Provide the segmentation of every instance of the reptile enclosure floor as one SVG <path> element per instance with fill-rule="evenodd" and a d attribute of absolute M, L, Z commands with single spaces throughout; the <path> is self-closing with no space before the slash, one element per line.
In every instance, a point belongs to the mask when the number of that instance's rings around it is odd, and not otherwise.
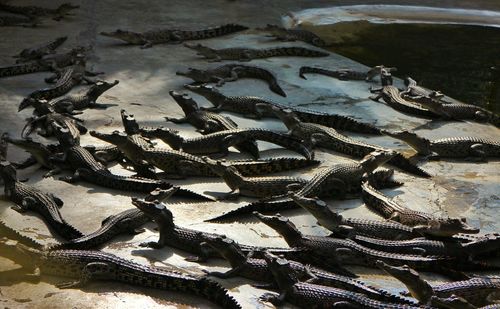
<path fill-rule="evenodd" d="M 149 126 L 162 125 L 178 129 L 187 136 L 197 136 L 192 127 L 164 122 L 163 116 L 181 117 L 182 112 L 168 94 L 169 90 L 182 91 L 182 85 L 190 80 L 175 75 L 176 70 L 212 66 L 181 45 L 159 45 L 143 50 L 136 46 L 124 46 L 117 41 L 97 35 L 101 31 L 110 31 L 118 28 L 141 31 L 153 28 L 168 27 L 195 29 L 232 22 L 257 27 L 269 23 L 279 23 L 281 14 L 311 7 L 331 6 L 331 1 L 228 1 L 218 0 L 209 2 L 196 0 L 190 1 L 133 1 L 72 1 L 81 5 L 75 16 L 61 22 L 49 21 L 38 28 L 2 27 L 0 44 L 0 65 L 5 66 L 14 62 L 12 55 L 24 48 L 64 35 L 70 37 L 62 48 L 80 44 L 93 46 L 94 50 L 90 63 L 92 70 L 105 72 L 104 79 L 121 81 L 118 85 L 103 95 L 100 101 L 119 105 L 105 111 L 87 110 L 82 116 L 88 129 L 109 132 L 122 129 L 119 112 L 122 108 L 133 114 L 141 124 Z M 498 138 L 499 130 L 493 126 L 464 122 L 431 122 L 401 114 L 383 104 L 368 100 L 370 83 L 355 81 L 341 81 L 317 75 L 308 75 L 308 80 L 299 79 L 298 68 L 305 65 L 366 70 L 365 66 L 333 53 L 327 58 L 276 58 L 252 61 L 275 72 L 288 97 L 282 98 L 269 91 L 263 82 L 248 79 L 226 84 L 221 90 L 227 95 L 260 95 L 287 104 L 346 115 L 389 129 L 417 129 L 418 133 L 431 138 L 471 135 L 487 138 Z M 500 231 L 498 208 L 500 204 L 500 162 L 476 163 L 440 161 L 421 164 L 435 177 L 431 179 L 413 178 L 396 170 L 395 178 L 406 183 L 401 188 L 383 191 L 411 208 L 437 214 L 467 217 L 470 223 L 481 228 L 484 233 Z M 214 307 L 206 301 L 186 295 L 105 282 L 93 283 L 82 290 L 61 290 L 52 285 L 60 279 L 48 277 L 38 284 L 22 282 L 9 285 L 0 282 L 0 308 L 117 308 Z M 42 170 L 32 167 L 22 172 L 20 178 L 29 177 L 28 183 L 62 198 L 66 205 L 60 210 L 67 220 L 86 233 L 96 230 L 105 217 L 132 207 L 129 197 L 138 195 L 95 187 L 83 182 L 76 185 L 67 184 L 54 178 L 42 179 Z M 209 224 L 202 221 L 238 206 L 234 203 L 186 203 L 174 199 L 169 203 L 178 225 L 227 235 L 242 243 L 285 247 L 285 242 L 272 230 L 253 219 L 231 224 Z M 185 261 L 185 253 L 168 248 L 158 251 L 140 248 L 138 243 L 156 240 L 158 236 L 153 224 L 148 224 L 146 232 L 134 237 L 120 237 L 103 249 L 137 262 L 201 273 L 201 267 L 219 271 L 228 268 L 224 261 L 215 261 L 202 265 Z M 16 113 L 19 102 L 32 91 L 46 86 L 43 80 L 48 72 L 0 79 L 0 129 L 18 137 L 31 110 Z M 0 217 L 22 233 L 48 244 L 56 242 L 39 217 L 30 213 L 22 215 L 10 209 L 11 202 L 0 201 Z M 254 30 L 202 42 L 213 47 L 246 46 L 250 47 L 309 46 L 299 42 L 278 43 Z M 239 279 L 219 280 L 245 308 L 273 307 L 257 301 L 263 291 L 251 287 L 249 281 Z M 348 217 L 377 218 L 358 200 L 328 201 L 333 208 Z M 398 292 L 404 288 L 400 283 L 376 270 L 356 268 L 362 279 L 375 285 Z M 326 234 L 304 210 L 285 212 L 305 234 Z M 218 179 L 191 179 L 187 181 L 173 181 L 197 191 L 229 191 Z M 284 126 L 276 120 L 254 121 L 235 115 L 229 115 L 242 127 L 260 127 L 284 130 Z M 408 147 L 391 138 L 355 136 L 366 141 L 412 154 Z M 340 162 L 348 162 L 349 158 L 327 151 L 317 151 L 316 158 L 322 161 L 320 168 Z M 273 145 L 261 143 L 264 158 L 293 153 L 275 149 Z M 8 159 L 18 161 L 27 157 L 22 151 L 11 146 Z M 19 5 L 30 4 L 56 6 L 52 1 L 15 1 Z M 82 144 L 101 144 L 98 140 L 84 134 Z M 0 270 L 16 267 L 10 261 L 0 259 Z M 296 173 L 308 178 L 318 170 L 308 169 Z M 206 100 L 193 94 L 200 105 L 210 106 Z M 433 282 L 443 281 L 441 277 L 426 275 Z M 491 9 L 492 3 L 484 1 L 485 6 Z M 430 4 L 434 1 L 420 1 L 417 3 Z M 351 5 L 357 1 L 340 1 Z M 123 173 L 117 166 L 112 171 Z M 249 201 L 241 198 L 239 204 Z M 233 158 L 242 157 L 234 153 Z M 404 4 L 413 1 L 399 1 Z"/>

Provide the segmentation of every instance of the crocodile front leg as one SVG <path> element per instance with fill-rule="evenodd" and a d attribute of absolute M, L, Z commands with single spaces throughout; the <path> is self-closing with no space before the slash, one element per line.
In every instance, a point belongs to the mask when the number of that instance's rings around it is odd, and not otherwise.
<path fill-rule="evenodd" d="M 228 271 L 224 272 L 219 272 L 213 271 L 215 272 L 211 272 L 204 270 L 203 271 L 208 275 L 206 276 L 211 276 L 223 279 L 226 279 L 236 277 L 240 274 L 238 273 L 240 269 L 240 268 L 238 267 L 239 268 L 234 268 Z"/>
<path fill-rule="evenodd" d="M 84 286 L 89 283 L 92 278 L 97 276 L 101 276 L 112 273 L 112 268 L 108 263 L 100 262 L 92 262 L 85 265 L 81 273 L 79 280 L 75 281 L 62 282 L 55 285 L 60 289 L 73 288 L 79 288 Z"/>
<path fill-rule="evenodd" d="M 173 118 L 166 116 L 168 117 L 164 117 L 164 119 L 168 122 L 172 122 L 177 124 L 181 124 L 189 122 L 188 121 L 186 117 L 178 118 Z"/>
<path fill-rule="evenodd" d="M 477 160 L 483 162 L 487 162 L 487 158 L 485 150 L 485 146 L 482 144 L 474 144 L 470 146 L 470 154 Z"/>
<path fill-rule="evenodd" d="M 285 301 L 286 295 L 286 291 L 277 295 L 274 293 L 265 293 L 259 297 L 260 300 L 265 302 L 269 302 L 276 306 L 278 306 L 282 305 Z"/>
<path fill-rule="evenodd" d="M 29 210 L 32 206 L 36 204 L 36 201 L 31 197 L 25 197 L 21 200 L 23 201 L 19 204 L 12 205 L 11 208 L 19 213 L 24 213 Z"/>

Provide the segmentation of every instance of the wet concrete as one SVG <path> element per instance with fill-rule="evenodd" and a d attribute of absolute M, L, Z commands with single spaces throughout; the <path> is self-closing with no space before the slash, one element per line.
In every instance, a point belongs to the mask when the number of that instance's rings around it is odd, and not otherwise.
<path fill-rule="evenodd" d="M 177 117 L 183 114 L 168 94 L 169 90 L 182 90 L 182 85 L 190 80 L 175 76 L 175 71 L 182 68 L 212 66 L 181 45 L 159 45 L 143 51 L 136 46 L 125 46 L 114 40 L 98 36 L 97 32 L 125 28 L 139 31 L 159 27 L 199 28 L 230 22 L 237 22 L 254 27 L 267 23 L 278 23 L 281 14 L 313 6 L 308 0 L 266 4 L 242 1 L 228 2 L 220 0 L 207 5 L 202 1 L 170 1 L 167 6 L 163 1 L 152 2 L 146 7 L 142 1 L 83 2 L 77 16 L 59 24 L 51 21 L 39 29 L 2 28 L 2 36 L 10 39 L 0 41 L 0 65 L 13 63 L 11 56 L 21 49 L 64 34 L 70 38 L 63 49 L 80 43 L 94 45 L 94 54 L 90 63 L 93 69 L 106 72 L 105 80 L 120 79 L 120 84 L 103 95 L 100 102 L 119 104 L 106 111 L 88 110 L 82 116 L 88 128 L 108 132 L 121 129 L 119 110 L 123 108 L 134 114 L 142 125 L 163 125 L 181 130 L 182 135 L 197 136 L 190 126 L 165 123 L 163 116 Z M 221 90 L 227 95 L 260 95 L 282 103 L 351 116 L 384 128 L 397 129 L 418 129 L 418 133 L 431 138 L 464 135 L 498 138 L 499 130 L 491 126 L 465 122 L 459 123 L 431 122 L 401 114 L 382 104 L 368 100 L 370 82 L 340 81 L 317 75 L 308 75 L 306 82 L 298 77 L 298 68 L 303 65 L 317 65 L 332 68 L 367 69 L 344 57 L 333 54 L 326 58 L 276 58 L 251 62 L 274 71 L 288 96 L 285 100 L 269 91 L 266 84 L 253 80 L 242 80 L 225 85 Z M 429 179 L 415 178 L 397 171 L 395 178 L 406 183 L 402 188 L 383 191 L 411 208 L 438 214 L 466 216 L 471 223 L 481 227 L 483 232 L 499 231 L 498 217 L 500 174 L 500 164 L 497 160 L 484 164 L 441 161 L 425 163 L 421 166 L 436 177 Z M 206 301 L 183 294 L 169 293 L 113 283 L 93 283 L 83 290 L 60 290 L 52 284 L 62 279 L 44 277 L 41 284 L 17 283 L 0 285 L 0 306 L 12 308 L 114 308 L 213 307 Z M 33 167 L 21 172 L 20 178 L 29 177 L 28 183 L 62 198 L 66 205 L 60 210 L 66 219 L 84 232 L 93 232 L 105 217 L 132 207 L 130 197 L 138 194 L 108 190 L 83 183 L 72 185 L 51 178 L 42 179 L 43 171 Z M 274 231 L 253 219 L 233 224 L 206 224 L 204 220 L 236 207 L 236 203 L 187 203 L 173 199 L 169 204 L 179 225 L 210 232 L 223 233 L 243 243 L 259 245 L 282 246 L 287 245 Z M 145 265 L 169 267 L 200 273 L 200 267 L 216 270 L 228 269 L 226 263 L 215 260 L 202 265 L 185 261 L 186 253 L 168 248 L 157 251 L 138 247 L 141 242 L 156 240 L 158 236 L 152 223 L 147 225 L 147 231 L 134 237 L 128 236 L 120 237 L 103 249 Z M 46 86 L 43 80 L 47 73 L 0 79 L 1 128 L 17 138 L 31 110 L 16 113 L 18 104 L 30 91 Z M 56 241 L 39 217 L 31 213 L 20 214 L 10 209 L 11 203 L 0 201 L 0 217 L 25 235 L 33 237 L 47 245 Z M 260 47 L 283 46 L 308 46 L 302 43 L 281 43 L 272 41 L 253 29 L 242 33 L 202 42 L 213 47 L 245 46 Z M 239 279 L 219 280 L 247 308 L 273 307 L 256 301 L 263 292 L 250 286 L 251 282 Z M 378 218 L 369 212 L 360 200 L 337 201 L 329 200 L 331 206 L 348 217 Z M 380 287 L 398 290 L 404 288 L 396 281 L 374 270 L 355 268 L 362 278 Z M 304 233 L 327 234 L 309 215 L 300 210 L 286 212 Z M 228 192 L 227 186 L 216 179 L 192 179 L 187 181 L 173 181 L 201 192 L 206 190 Z M 276 120 L 254 121 L 235 115 L 229 115 L 242 127 L 261 127 L 284 130 L 284 126 Z M 408 147 L 393 139 L 382 137 L 355 136 L 362 140 L 411 153 Z M 316 158 L 323 162 L 319 168 L 350 159 L 329 151 L 317 151 Z M 261 143 L 264 158 L 293 153 L 274 149 L 274 145 Z M 14 162 L 25 158 L 25 154 L 12 146 L 7 157 Z M 86 134 L 82 139 L 82 144 L 101 144 Z M 296 172 L 306 177 L 310 177 L 318 170 L 308 169 Z M 1 269 L 16 267 L 7 261 L 0 260 Z M 198 96 L 192 95 L 202 105 L 209 106 L 209 102 Z M 314 6 L 326 6 L 330 1 L 318 1 Z M 115 166 L 113 172 L 126 173 Z M 251 199 L 240 199 L 239 205 Z M 235 153 L 230 158 L 243 157 Z M 433 281 L 441 278 L 429 277 Z"/>

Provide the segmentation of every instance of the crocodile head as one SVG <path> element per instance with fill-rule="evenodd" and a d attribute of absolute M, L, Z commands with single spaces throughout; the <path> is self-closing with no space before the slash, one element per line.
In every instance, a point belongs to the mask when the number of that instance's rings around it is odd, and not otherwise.
<path fill-rule="evenodd" d="M 75 5 L 70 3 L 62 3 L 56 10 L 56 14 L 54 18 L 53 19 L 57 21 L 61 20 L 65 15 L 73 15 L 69 13 L 69 12 L 80 7 L 79 5 Z"/>
<path fill-rule="evenodd" d="M 110 83 L 105 81 L 99 80 L 88 89 L 87 95 L 95 102 L 99 96 L 103 94 L 103 93 L 117 85 L 120 81 L 116 80 L 115 81 Z"/>
<path fill-rule="evenodd" d="M 52 122 L 52 126 L 54 129 L 54 134 L 61 146 L 66 147 L 68 148 L 79 144 L 79 141 L 72 133 L 68 128 L 62 126 L 56 122 Z"/>
<path fill-rule="evenodd" d="M 36 100 L 34 98 L 30 97 L 27 97 L 23 99 L 18 108 L 18 112 L 19 112 L 23 110 L 28 107 L 33 106 L 33 104 Z"/>
<path fill-rule="evenodd" d="M 156 138 L 160 139 L 171 147 L 175 149 L 179 149 L 184 140 L 182 136 L 179 135 L 179 131 L 164 127 L 158 127 L 153 129 L 143 128 L 139 129 L 140 134 L 148 138 L 152 139 Z"/>
<path fill-rule="evenodd" d="M 207 156 L 202 156 L 202 160 L 210 167 L 213 172 L 220 176 L 222 176 L 227 172 L 230 167 L 226 163 L 225 165 L 225 160 L 216 160 L 212 159 Z"/>
<path fill-rule="evenodd" d="M 411 295 L 423 304 L 427 303 L 434 294 L 432 287 L 424 280 L 420 277 L 419 273 L 414 270 L 406 265 L 398 267 L 389 265 L 382 261 L 378 260 L 376 263 L 377 266 L 390 275 L 394 277 L 403 283 L 408 289 Z"/>
<path fill-rule="evenodd" d="M 196 51 L 198 56 L 203 56 L 208 59 L 215 58 L 217 57 L 217 53 L 216 50 L 213 49 L 208 47 L 201 44 L 194 44 L 184 43 L 184 46 L 188 48 Z"/>
<path fill-rule="evenodd" d="M 280 234 L 285 240 L 290 245 L 302 237 L 301 233 L 293 223 L 286 217 L 277 214 L 273 216 L 267 216 L 260 213 L 254 210 L 253 215 L 255 216 L 262 222 L 270 227 Z"/>
<path fill-rule="evenodd" d="M 6 238 L 0 238 L 0 250 L 7 258 L 11 259 L 15 262 L 23 267 L 23 271 L 35 270 L 39 260 L 42 256 L 42 251 L 25 245 L 19 242 Z"/>
<path fill-rule="evenodd" d="M 299 282 L 297 274 L 292 267 L 290 261 L 280 257 L 273 254 L 268 251 L 264 251 L 263 257 L 276 282 L 278 285 L 280 290 L 285 291 L 289 290 L 295 283 Z"/>
<path fill-rule="evenodd" d="M 363 158 L 360 162 L 361 166 L 362 166 L 364 171 L 368 173 L 372 172 L 373 170 L 387 162 L 397 155 L 397 152 L 392 150 L 382 151 L 383 150 L 378 150 L 370 153 Z"/>
<path fill-rule="evenodd" d="M 157 188 L 149 193 L 144 199 L 149 202 L 158 201 L 163 202 L 171 197 L 174 193 L 178 191 L 179 187 L 172 187 L 167 189 Z"/>
<path fill-rule="evenodd" d="M 318 220 L 318 224 L 331 231 L 337 231 L 342 229 L 342 225 L 343 217 L 339 214 L 331 210 L 328 206 L 324 201 L 317 198 L 310 198 L 300 195 L 299 195 L 294 192 L 289 192 L 288 196 L 293 199 L 295 203 L 309 212 Z"/>
<path fill-rule="evenodd" d="M 459 233 L 468 234 L 477 234 L 480 230 L 477 228 L 470 226 L 467 222 L 465 217 L 460 218 L 440 218 L 432 220 L 426 225 L 420 225 L 413 228 L 414 231 L 425 235 L 431 235 L 441 237 L 449 237 Z"/>
<path fill-rule="evenodd" d="M 185 71 L 178 71 L 177 70 L 176 75 L 183 76 L 187 77 L 199 83 L 207 83 L 212 81 L 212 76 L 208 74 L 207 74 L 205 70 L 202 70 L 193 68 L 189 68 Z"/>
<path fill-rule="evenodd" d="M 185 88 L 198 94 L 204 96 L 214 93 L 220 93 L 220 92 L 217 88 L 213 86 L 208 84 L 194 85 L 189 84 L 185 84 L 184 87 Z"/>
<path fill-rule="evenodd" d="M 1 161 L 0 164 L 0 175 L 3 179 L 5 183 L 14 182 L 17 180 L 17 172 L 13 165 L 8 161 Z"/>
<path fill-rule="evenodd" d="M 94 137 L 119 147 L 122 146 L 126 145 L 128 141 L 128 136 L 126 133 L 118 131 L 114 131 L 110 134 L 102 133 L 95 131 L 90 131 L 89 134 Z"/>
<path fill-rule="evenodd" d="M 141 33 L 139 33 L 118 29 L 116 31 L 112 32 L 102 32 L 100 33 L 101 35 L 114 38 L 119 39 L 126 42 L 130 44 L 139 45 L 143 45 L 147 43 L 149 43 L 148 42 Z"/>
<path fill-rule="evenodd" d="M 130 135 L 139 133 L 139 126 L 133 114 L 130 114 L 126 112 L 123 108 L 120 112 L 123 126 L 124 126 L 125 132 Z"/>
<path fill-rule="evenodd" d="M 198 104 L 196 102 L 192 97 L 185 93 L 181 93 L 176 91 L 169 91 L 170 96 L 174 99 L 181 108 L 186 116 L 190 114 L 199 110 Z"/>
<path fill-rule="evenodd" d="M 233 240 L 224 236 L 218 236 L 216 237 L 205 237 L 204 243 L 215 250 L 225 259 L 230 263 L 233 268 L 240 266 L 247 260 L 245 255 L 237 243 Z"/>
<path fill-rule="evenodd" d="M 139 209 L 145 213 L 149 218 L 153 220 L 158 224 L 160 228 L 163 227 L 173 227 L 175 226 L 172 212 L 168 209 L 164 203 L 157 201 L 147 201 L 144 199 L 140 199 L 132 196 L 132 204 Z"/>
<path fill-rule="evenodd" d="M 291 130 L 297 125 L 301 123 L 301 122 L 297 115 L 290 109 L 286 109 L 280 108 L 276 106 L 271 106 L 269 105 L 268 109 L 274 113 L 285 125 L 289 130 Z M 264 109 L 261 106 L 260 109 Z"/>
<path fill-rule="evenodd" d="M 424 155 L 428 155 L 432 153 L 430 149 L 430 141 L 417 135 L 415 132 L 406 130 L 395 131 L 383 130 L 382 128 L 381 133 L 386 135 L 403 141 L 418 152 L 420 154 Z"/>
<path fill-rule="evenodd" d="M 22 139 L 13 139 L 7 136 L 6 140 L 7 142 L 16 146 L 30 153 L 34 157 L 36 158 L 37 162 L 45 162 L 44 165 L 46 166 L 50 166 L 48 159 L 52 154 L 50 150 L 43 144 L 34 141 L 30 138 Z"/>

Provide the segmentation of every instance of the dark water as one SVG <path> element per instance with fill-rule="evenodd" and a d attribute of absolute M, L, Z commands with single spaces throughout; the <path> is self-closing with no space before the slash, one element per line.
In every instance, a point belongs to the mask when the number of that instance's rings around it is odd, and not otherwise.
<path fill-rule="evenodd" d="M 332 46 L 330 50 L 370 66 L 381 64 L 398 67 L 398 72 L 394 74 L 399 77 L 410 76 L 422 85 L 430 89 L 440 90 L 447 95 L 468 103 L 479 105 L 500 114 L 500 29 L 494 28 L 474 26 L 442 25 L 374 25 L 367 30 L 362 31 L 354 38 L 348 39 L 343 43 Z"/>

